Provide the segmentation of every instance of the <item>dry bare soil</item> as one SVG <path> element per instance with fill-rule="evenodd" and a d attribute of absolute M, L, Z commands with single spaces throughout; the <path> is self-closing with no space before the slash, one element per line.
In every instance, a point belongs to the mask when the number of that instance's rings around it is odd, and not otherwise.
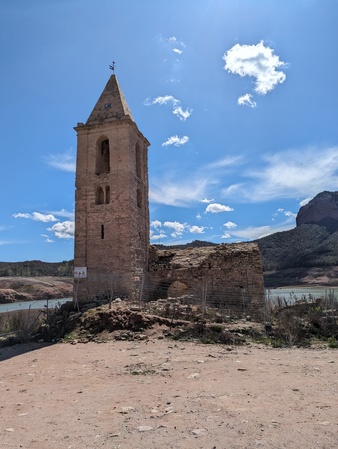
<path fill-rule="evenodd" d="M 65 298 L 73 296 L 73 279 L 65 277 L 49 277 L 46 276 L 42 277 L 0 277 L 0 303 L 7 303 L 19 301 L 39 300 L 40 299 Z"/>
<path fill-rule="evenodd" d="M 119 448 L 123 449 L 174 448 L 186 449 L 265 448 L 315 448 L 330 449 L 338 447 L 338 369 L 337 352 L 324 346 L 308 349 L 275 349 L 255 344 L 247 344 L 240 346 L 210 345 L 164 339 L 160 328 L 147 330 L 147 339 L 140 341 L 115 341 L 79 343 L 60 343 L 49 346 L 33 343 L 0 348 L 0 448 L 11 449 L 78 449 Z"/>

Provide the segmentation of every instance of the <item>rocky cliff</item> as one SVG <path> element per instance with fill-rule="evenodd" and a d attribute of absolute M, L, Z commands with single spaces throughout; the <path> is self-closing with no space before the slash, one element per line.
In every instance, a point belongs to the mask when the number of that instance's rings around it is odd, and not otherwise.
<path fill-rule="evenodd" d="M 325 227 L 328 232 L 332 233 L 338 231 L 338 192 L 333 192 L 325 191 L 320 193 L 307 204 L 301 207 L 297 215 L 296 222 L 298 227 L 304 224 L 316 224 Z"/>

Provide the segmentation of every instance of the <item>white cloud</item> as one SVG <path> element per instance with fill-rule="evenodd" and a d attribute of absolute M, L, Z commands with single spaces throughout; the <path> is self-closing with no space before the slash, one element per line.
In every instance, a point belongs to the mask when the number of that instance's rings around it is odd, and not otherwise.
<path fill-rule="evenodd" d="M 183 51 L 177 48 L 174 48 L 173 51 L 174 52 L 180 55 L 181 53 L 182 55 Z"/>
<path fill-rule="evenodd" d="M 45 242 L 48 243 L 54 243 L 54 240 L 50 239 L 50 237 L 44 234 L 41 234 L 41 236 L 45 238 Z"/>
<path fill-rule="evenodd" d="M 272 90 L 279 84 L 285 82 L 286 76 L 284 72 L 276 69 L 286 67 L 287 64 L 280 60 L 278 56 L 274 54 L 274 50 L 267 46 L 265 46 L 263 40 L 261 42 L 255 45 L 243 45 L 237 44 L 227 51 L 223 56 L 225 63 L 224 69 L 231 73 L 240 75 L 241 77 L 248 76 L 255 78 L 255 91 L 259 94 L 265 95 L 268 92 Z"/>
<path fill-rule="evenodd" d="M 255 108 L 257 105 L 258 104 L 254 101 L 252 101 L 252 95 L 250 94 L 246 94 L 238 98 L 238 102 L 237 100 L 238 105 L 250 106 L 251 108 Z"/>
<path fill-rule="evenodd" d="M 189 141 L 189 137 L 188 136 L 184 136 L 180 138 L 176 135 L 168 138 L 162 145 L 164 147 L 168 146 L 173 145 L 177 147 L 185 144 Z"/>
<path fill-rule="evenodd" d="M 185 45 L 183 41 L 180 41 L 174 36 L 171 37 L 166 40 L 170 43 L 182 46 L 183 47 L 185 47 Z"/>
<path fill-rule="evenodd" d="M 153 240 L 159 240 L 167 237 L 166 233 L 160 232 L 160 234 L 155 234 L 151 232 L 150 239 Z"/>
<path fill-rule="evenodd" d="M 209 179 L 200 177 L 190 178 L 185 177 L 178 180 L 173 179 L 173 180 L 160 179 L 156 181 L 153 177 L 149 195 L 150 201 L 158 204 L 162 204 L 174 206 L 186 207 L 193 202 L 197 201 L 206 194 L 205 192 L 209 183 Z"/>
<path fill-rule="evenodd" d="M 301 207 L 309 203 L 313 198 L 312 195 L 311 197 L 307 197 L 300 201 L 299 203 L 300 207 Z"/>
<path fill-rule="evenodd" d="M 153 105 L 157 104 L 161 105 L 165 105 L 169 103 L 172 103 L 173 105 L 174 106 L 180 103 L 180 101 L 171 95 L 167 95 L 163 96 L 159 96 L 155 98 L 152 100 L 146 99 L 144 104 L 147 105 Z"/>
<path fill-rule="evenodd" d="M 201 227 L 194 225 L 192 226 L 190 226 L 189 229 L 190 233 L 200 234 L 204 233 L 204 231 L 205 227 L 201 226 Z"/>
<path fill-rule="evenodd" d="M 294 218 L 298 215 L 290 211 L 284 211 L 284 215 L 287 217 Z"/>
<path fill-rule="evenodd" d="M 172 105 L 173 111 L 172 109 L 173 114 L 177 117 L 182 121 L 184 121 L 188 118 L 189 118 L 193 110 L 189 108 L 185 109 L 184 111 L 180 105 L 179 107 L 180 101 L 171 95 L 165 95 L 163 96 L 159 96 L 151 100 L 148 98 L 144 101 L 144 105 L 149 106 L 158 104 L 161 105 L 167 105 L 168 103 Z"/>
<path fill-rule="evenodd" d="M 232 235 L 246 240 L 254 240 L 265 237 L 274 233 L 279 232 L 286 231 L 292 229 L 295 225 L 288 220 L 286 222 L 274 227 L 266 225 L 267 226 L 251 227 L 246 228 L 240 230 L 232 231 Z"/>
<path fill-rule="evenodd" d="M 180 223 L 176 221 L 173 222 L 167 221 L 162 224 L 166 227 L 170 228 L 168 229 L 173 229 L 175 235 L 171 234 L 174 237 L 181 236 L 186 228 L 187 225 L 185 224 Z"/>
<path fill-rule="evenodd" d="M 57 220 L 54 215 L 50 214 L 42 214 L 38 212 L 33 212 L 32 214 L 28 213 L 18 213 L 13 215 L 15 219 L 16 218 L 26 218 L 31 219 L 35 221 L 48 222 L 52 222 L 57 221 Z"/>
<path fill-rule="evenodd" d="M 202 218 L 202 217 L 200 213 L 199 212 L 196 216 L 196 219 L 199 220 Z"/>
<path fill-rule="evenodd" d="M 206 165 L 206 168 L 212 169 L 215 168 L 220 168 L 233 166 L 238 164 L 243 161 L 243 156 L 239 155 L 241 156 L 228 156 L 219 160 L 210 163 Z"/>
<path fill-rule="evenodd" d="M 49 156 L 46 161 L 47 165 L 59 169 L 63 171 L 70 172 L 74 173 L 76 169 L 76 164 L 75 155 L 72 150 L 70 150 L 62 154 L 49 155 Z"/>
<path fill-rule="evenodd" d="M 173 114 L 177 116 L 181 121 L 185 121 L 188 117 L 189 118 L 192 112 L 192 109 L 187 108 L 184 112 L 182 108 L 183 107 L 178 106 L 180 107 L 175 107 L 172 112 L 173 112 Z"/>
<path fill-rule="evenodd" d="M 214 199 L 209 199 L 205 198 L 199 201 L 202 203 L 206 203 L 208 204 L 214 202 Z"/>
<path fill-rule="evenodd" d="M 48 231 L 53 232 L 56 237 L 63 239 L 67 239 L 74 238 L 74 222 L 72 221 L 63 221 L 65 222 L 61 222 L 54 224 L 51 228 L 47 228 Z"/>
<path fill-rule="evenodd" d="M 222 196 L 233 200 L 235 196 L 238 201 L 262 202 L 274 199 L 291 198 L 298 198 L 311 195 L 314 196 L 320 192 L 326 190 L 338 190 L 338 147 L 330 148 L 311 148 L 304 150 L 292 150 L 263 156 L 263 164 L 257 169 L 251 169 L 241 174 L 248 178 L 248 182 L 229 186 L 222 191 Z"/>
<path fill-rule="evenodd" d="M 237 227 L 237 224 L 230 221 L 227 222 L 223 224 L 225 225 L 222 226 L 224 226 L 228 229 L 233 229 Z"/>
<path fill-rule="evenodd" d="M 230 234 L 226 233 L 224 233 L 221 237 L 221 239 L 228 239 L 232 236 Z"/>
<path fill-rule="evenodd" d="M 155 220 L 151 222 L 150 225 L 150 226 L 155 228 L 156 229 L 162 226 L 162 225 L 161 221 L 157 220 Z"/>
<path fill-rule="evenodd" d="M 58 211 L 51 211 L 49 212 L 55 216 L 66 218 L 71 219 L 69 220 L 74 220 L 74 211 L 71 212 L 64 209 L 62 209 Z"/>
<path fill-rule="evenodd" d="M 229 212 L 234 210 L 234 209 L 228 206 L 217 203 L 213 203 L 208 205 L 205 211 L 207 213 L 209 212 L 214 213 Z"/>

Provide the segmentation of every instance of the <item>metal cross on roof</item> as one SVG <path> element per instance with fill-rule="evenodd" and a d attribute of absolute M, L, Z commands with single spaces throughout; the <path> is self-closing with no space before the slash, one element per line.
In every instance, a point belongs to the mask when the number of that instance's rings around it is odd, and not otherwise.
<path fill-rule="evenodd" d="M 115 61 L 113 61 L 109 66 L 109 67 L 113 72 L 114 74 L 115 66 Z"/>

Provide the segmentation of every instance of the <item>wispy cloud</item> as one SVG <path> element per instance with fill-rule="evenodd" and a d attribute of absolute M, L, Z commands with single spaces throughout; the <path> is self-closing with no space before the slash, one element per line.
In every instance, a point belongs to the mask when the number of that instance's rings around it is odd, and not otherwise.
<path fill-rule="evenodd" d="M 63 221 L 65 222 L 60 222 L 55 224 L 51 227 L 46 229 L 51 232 L 55 235 L 55 237 L 62 239 L 69 239 L 74 238 L 74 230 L 75 226 L 73 221 Z"/>
<path fill-rule="evenodd" d="M 48 235 L 42 234 L 40 235 L 45 238 L 45 242 L 48 243 L 54 243 L 54 239 L 53 241 Z"/>
<path fill-rule="evenodd" d="M 238 102 L 237 100 L 238 105 L 242 105 L 252 107 L 250 108 L 254 108 L 258 105 L 257 104 L 256 102 L 252 100 L 252 95 L 250 94 L 246 94 L 238 98 Z"/>
<path fill-rule="evenodd" d="M 49 155 L 46 160 L 47 165 L 60 170 L 68 172 L 75 172 L 76 168 L 76 161 L 74 152 L 71 150 L 67 151 L 67 152 L 60 154 Z"/>
<path fill-rule="evenodd" d="M 172 51 L 177 54 L 181 55 L 183 52 L 184 51 L 177 48 L 174 48 Z"/>
<path fill-rule="evenodd" d="M 55 216 L 60 217 L 67 218 L 71 220 L 74 220 L 74 211 L 68 211 L 64 209 L 62 209 L 58 211 L 51 211 L 49 212 Z"/>
<path fill-rule="evenodd" d="M 204 203 L 208 204 L 214 202 L 214 199 L 209 199 L 205 198 L 199 201 L 202 203 Z"/>
<path fill-rule="evenodd" d="M 207 189 L 210 183 L 209 179 L 198 176 L 196 177 L 181 179 L 152 179 L 152 183 L 149 195 L 150 200 L 154 203 L 174 206 L 183 207 L 187 207 L 194 202 L 199 202 L 200 198 L 204 196 Z"/>
<path fill-rule="evenodd" d="M 184 121 L 189 118 L 191 114 L 193 111 L 190 107 L 185 110 L 180 106 L 180 100 L 176 99 L 174 96 L 170 95 L 163 95 L 165 96 L 160 96 L 156 97 L 152 100 L 148 98 L 144 101 L 144 105 L 146 106 L 150 106 L 158 104 L 159 105 L 164 105 L 171 104 L 172 106 L 172 113 L 182 121 Z"/>
<path fill-rule="evenodd" d="M 222 196 L 225 198 L 237 199 L 237 201 L 262 202 L 275 199 L 308 197 L 310 195 L 314 196 L 320 191 L 338 189 L 338 147 L 330 148 L 311 148 L 304 150 L 298 150 L 294 149 L 288 151 L 269 154 L 262 156 L 263 164 L 259 169 L 250 169 L 242 173 L 242 176 L 247 178 L 247 182 L 231 185 L 222 190 Z"/>
<path fill-rule="evenodd" d="M 162 144 L 163 147 L 171 146 L 172 145 L 177 147 L 185 144 L 189 141 L 189 137 L 187 136 L 179 137 L 176 135 L 170 137 L 164 142 Z"/>
<path fill-rule="evenodd" d="M 242 155 L 238 155 L 234 156 L 227 156 L 223 158 L 207 164 L 206 167 L 208 169 L 212 169 L 217 168 L 217 169 L 221 168 L 225 168 L 232 167 L 236 166 L 243 162 L 244 158 Z"/>
<path fill-rule="evenodd" d="M 15 218 L 22 218 L 31 219 L 35 221 L 46 222 L 53 222 L 58 221 L 56 217 L 54 215 L 50 214 L 44 214 L 37 212 L 33 212 L 32 214 L 28 213 L 17 213 L 12 216 Z"/>
<path fill-rule="evenodd" d="M 213 203 L 208 205 L 205 211 L 205 213 L 210 213 L 208 212 L 215 214 L 215 213 L 228 212 L 235 210 L 229 206 L 224 205 L 217 203 Z"/>
<path fill-rule="evenodd" d="M 286 78 L 285 72 L 277 69 L 287 68 L 287 63 L 281 61 L 272 48 L 265 46 L 263 40 L 255 45 L 243 45 L 237 44 L 228 50 L 223 56 L 225 63 L 224 69 L 231 73 L 239 75 L 242 77 L 253 77 L 255 81 L 254 91 L 259 94 L 264 95 L 275 88 L 279 84 L 283 83 Z M 252 101 L 252 95 L 246 94 L 238 98 L 238 104 L 252 107 L 256 107 L 256 103 Z"/>
<path fill-rule="evenodd" d="M 231 238 L 231 235 L 229 233 L 225 232 L 221 237 L 221 239 L 227 239 Z"/>
<path fill-rule="evenodd" d="M 301 207 L 309 203 L 309 200 L 310 202 L 313 198 L 312 195 L 311 197 L 307 197 L 300 201 L 299 202 L 300 207 Z"/>
<path fill-rule="evenodd" d="M 294 223 L 287 221 L 287 222 L 280 224 L 277 226 L 268 226 L 248 227 L 244 229 L 232 231 L 230 235 L 247 240 L 254 240 L 265 237 L 274 233 L 286 231 L 294 228 Z"/>

